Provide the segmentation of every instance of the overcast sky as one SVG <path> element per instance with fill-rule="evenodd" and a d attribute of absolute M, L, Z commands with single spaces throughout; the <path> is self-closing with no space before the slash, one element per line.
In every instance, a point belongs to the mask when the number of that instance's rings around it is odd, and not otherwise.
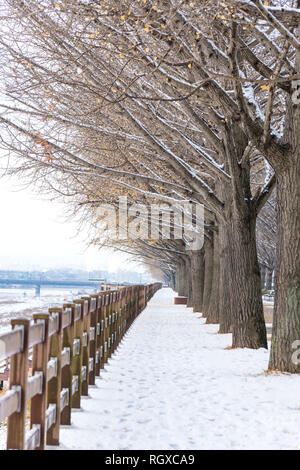
<path fill-rule="evenodd" d="M 126 261 L 126 268 L 134 270 L 142 270 L 137 265 L 128 262 L 126 255 L 117 254 L 105 251 L 101 251 L 91 248 L 87 250 L 84 241 L 84 233 L 81 240 L 76 234 L 76 226 L 74 222 L 66 222 L 64 215 L 64 206 L 58 203 L 40 199 L 30 190 L 19 190 L 15 180 L 0 177 L 0 219 L 1 223 L 0 236 L 0 269 L 14 269 L 45 268 L 57 266 L 62 267 L 66 266 L 83 268 L 88 270 L 95 269 L 107 269 L 112 271 L 124 266 Z"/>

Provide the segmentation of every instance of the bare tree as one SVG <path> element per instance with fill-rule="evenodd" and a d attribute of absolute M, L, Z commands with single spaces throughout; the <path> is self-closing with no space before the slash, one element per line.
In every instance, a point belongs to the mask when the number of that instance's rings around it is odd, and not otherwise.
<path fill-rule="evenodd" d="M 123 194 L 128 192 L 136 199 L 203 202 L 209 215 L 207 225 L 213 225 L 214 273 L 213 289 L 218 284 L 218 309 L 221 332 L 233 331 L 233 347 L 267 347 L 261 296 L 261 284 L 257 254 L 255 226 L 257 214 L 266 202 L 277 180 L 278 192 L 279 262 L 275 314 L 274 339 L 278 333 L 281 339 L 273 344 L 271 366 L 295 372 L 297 368 L 291 362 L 291 342 L 300 333 L 297 309 L 299 298 L 299 281 L 294 254 L 299 248 L 295 241 L 299 222 L 295 217 L 295 208 L 299 197 L 297 179 L 299 156 L 296 143 L 300 109 L 292 103 L 292 83 L 299 75 L 299 46 L 296 31 L 300 5 L 285 2 L 290 8 L 269 7 L 258 1 L 209 1 L 193 4 L 172 0 L 137 2 L 107 1 L 105 7 L 93 1 L 86 3 L 67 1 L 62 3 L 4 0 L 5 27 L 1 40 L 4 73 L 6 77 L 5 99 L 2 105 L 1 121 L 4 128 L 3 145 L 14 154 L 12 165 L 18 171 L 32 179 L 37 179 L 45 190 L 56 190 L 92 211 L 99 203 L 113 200 L 111 187 Z M 254 169 L 258 159 L 263 169 L 263 183 L 255 185 Z M 186 255 L 181 263 L 189 274 L 191 258 Z M 213 240 L 209 230 L 206 240 Z M 195 266 L 204 264 L 198 259 Z"/>

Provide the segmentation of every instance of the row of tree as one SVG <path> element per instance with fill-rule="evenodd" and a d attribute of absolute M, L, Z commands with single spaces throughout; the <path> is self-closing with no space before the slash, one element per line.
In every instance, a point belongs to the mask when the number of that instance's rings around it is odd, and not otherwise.
<path fill-rule="evenodd" d="M 68 201 L 73 212 L 89 223 L 92 242 L 117 247 L 162 270 L 180 293 L 188 296 L 190 305 L 207 316 L 207 322 L 220 323 L 220 333 L 232 332 L 234 347 L 267 348 L 266 331 L 263 310 L 259 262 L 275 269 L 275 303 L 270 368 L 300 373 L 300 365 L 292 361 L 295 341 L 300 339 L 299 200 L 299 179 L 300 167 L 299 138 L 300 20 L 300 0 L 280 0 L 265 2 L 258 0 L 193 1 L 173 0 L 67 0 L 61 1 L 3 0 L 1 10 L 1 140 L 9 172 L 19 173 L 21 181 L 34 183 L 39 191 L 55 194 Z M 128 203 L 178 205 L 188 202 L 204 205 L 204 244 L 201 250 L 190 250 L 187 239 L 164 239 L 161 224 L 156 220 L 162 235 L 155 239 L 110 240 L 108 231 L 97 234 L 102 220 L 97 209 L 103 203 L 118 207 L 118 197 L 127 195 Z"/>

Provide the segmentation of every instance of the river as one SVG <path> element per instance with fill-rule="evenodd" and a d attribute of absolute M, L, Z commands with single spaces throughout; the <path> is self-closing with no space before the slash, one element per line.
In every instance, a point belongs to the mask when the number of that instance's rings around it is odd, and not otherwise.
<path fill-rule="evenodd" d="M 54 288 L 42 287 L 41 290 L 40 296 L 36 296 L 35 289 L 19 289 L 15 288 L 9 289 L 0 289 L 0 334 L 9 330 L 10 330 L 10 321 L 12 318 L 23 317 L 32 318 L 33 313 L 47 312 L 48 308 L 53 307 L 60 307 L 63 303 L 70 302 L 75 299 L 85 295 L 90 295 L 95 293 L 95 288 L 84 287 L 82 288 Z"/>

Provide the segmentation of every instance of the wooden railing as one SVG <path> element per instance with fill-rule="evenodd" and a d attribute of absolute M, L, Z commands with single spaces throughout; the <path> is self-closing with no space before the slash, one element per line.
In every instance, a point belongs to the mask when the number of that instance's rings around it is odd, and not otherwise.
<path fill-rule="evenodd" d="M 161 286 L 160 282 L 146 286 L 142 285 L 126 287 L 113 291 L 106 291 L 77 300 L 60 308 L 51 308 L 47 314 L 33 314 L 33 321 L 26 319 L 16 319 L 11 322 L 13 330 L 0 336 L 0 361 L 10 359 L 9 390 L 0 399 L 0 422 L 7 417 L 7 449 L 18 449 L 43 450 L 46 445 L 59 445 L 59 434 L 60 424 L 71 425 L 71 408 L 80 408 L 81 396 L 88 395 L 88 385 L 95 385 L 95 377 L 100 375 L 101 369 L 114 352 L 123 336 L 139 313 L 144 309 L 148 301 Z M 27 421 L 30 408 L 30 430 L 26 433 Z M 29 356 L 32 351 L 32 359 L 29 370 Z"/>

